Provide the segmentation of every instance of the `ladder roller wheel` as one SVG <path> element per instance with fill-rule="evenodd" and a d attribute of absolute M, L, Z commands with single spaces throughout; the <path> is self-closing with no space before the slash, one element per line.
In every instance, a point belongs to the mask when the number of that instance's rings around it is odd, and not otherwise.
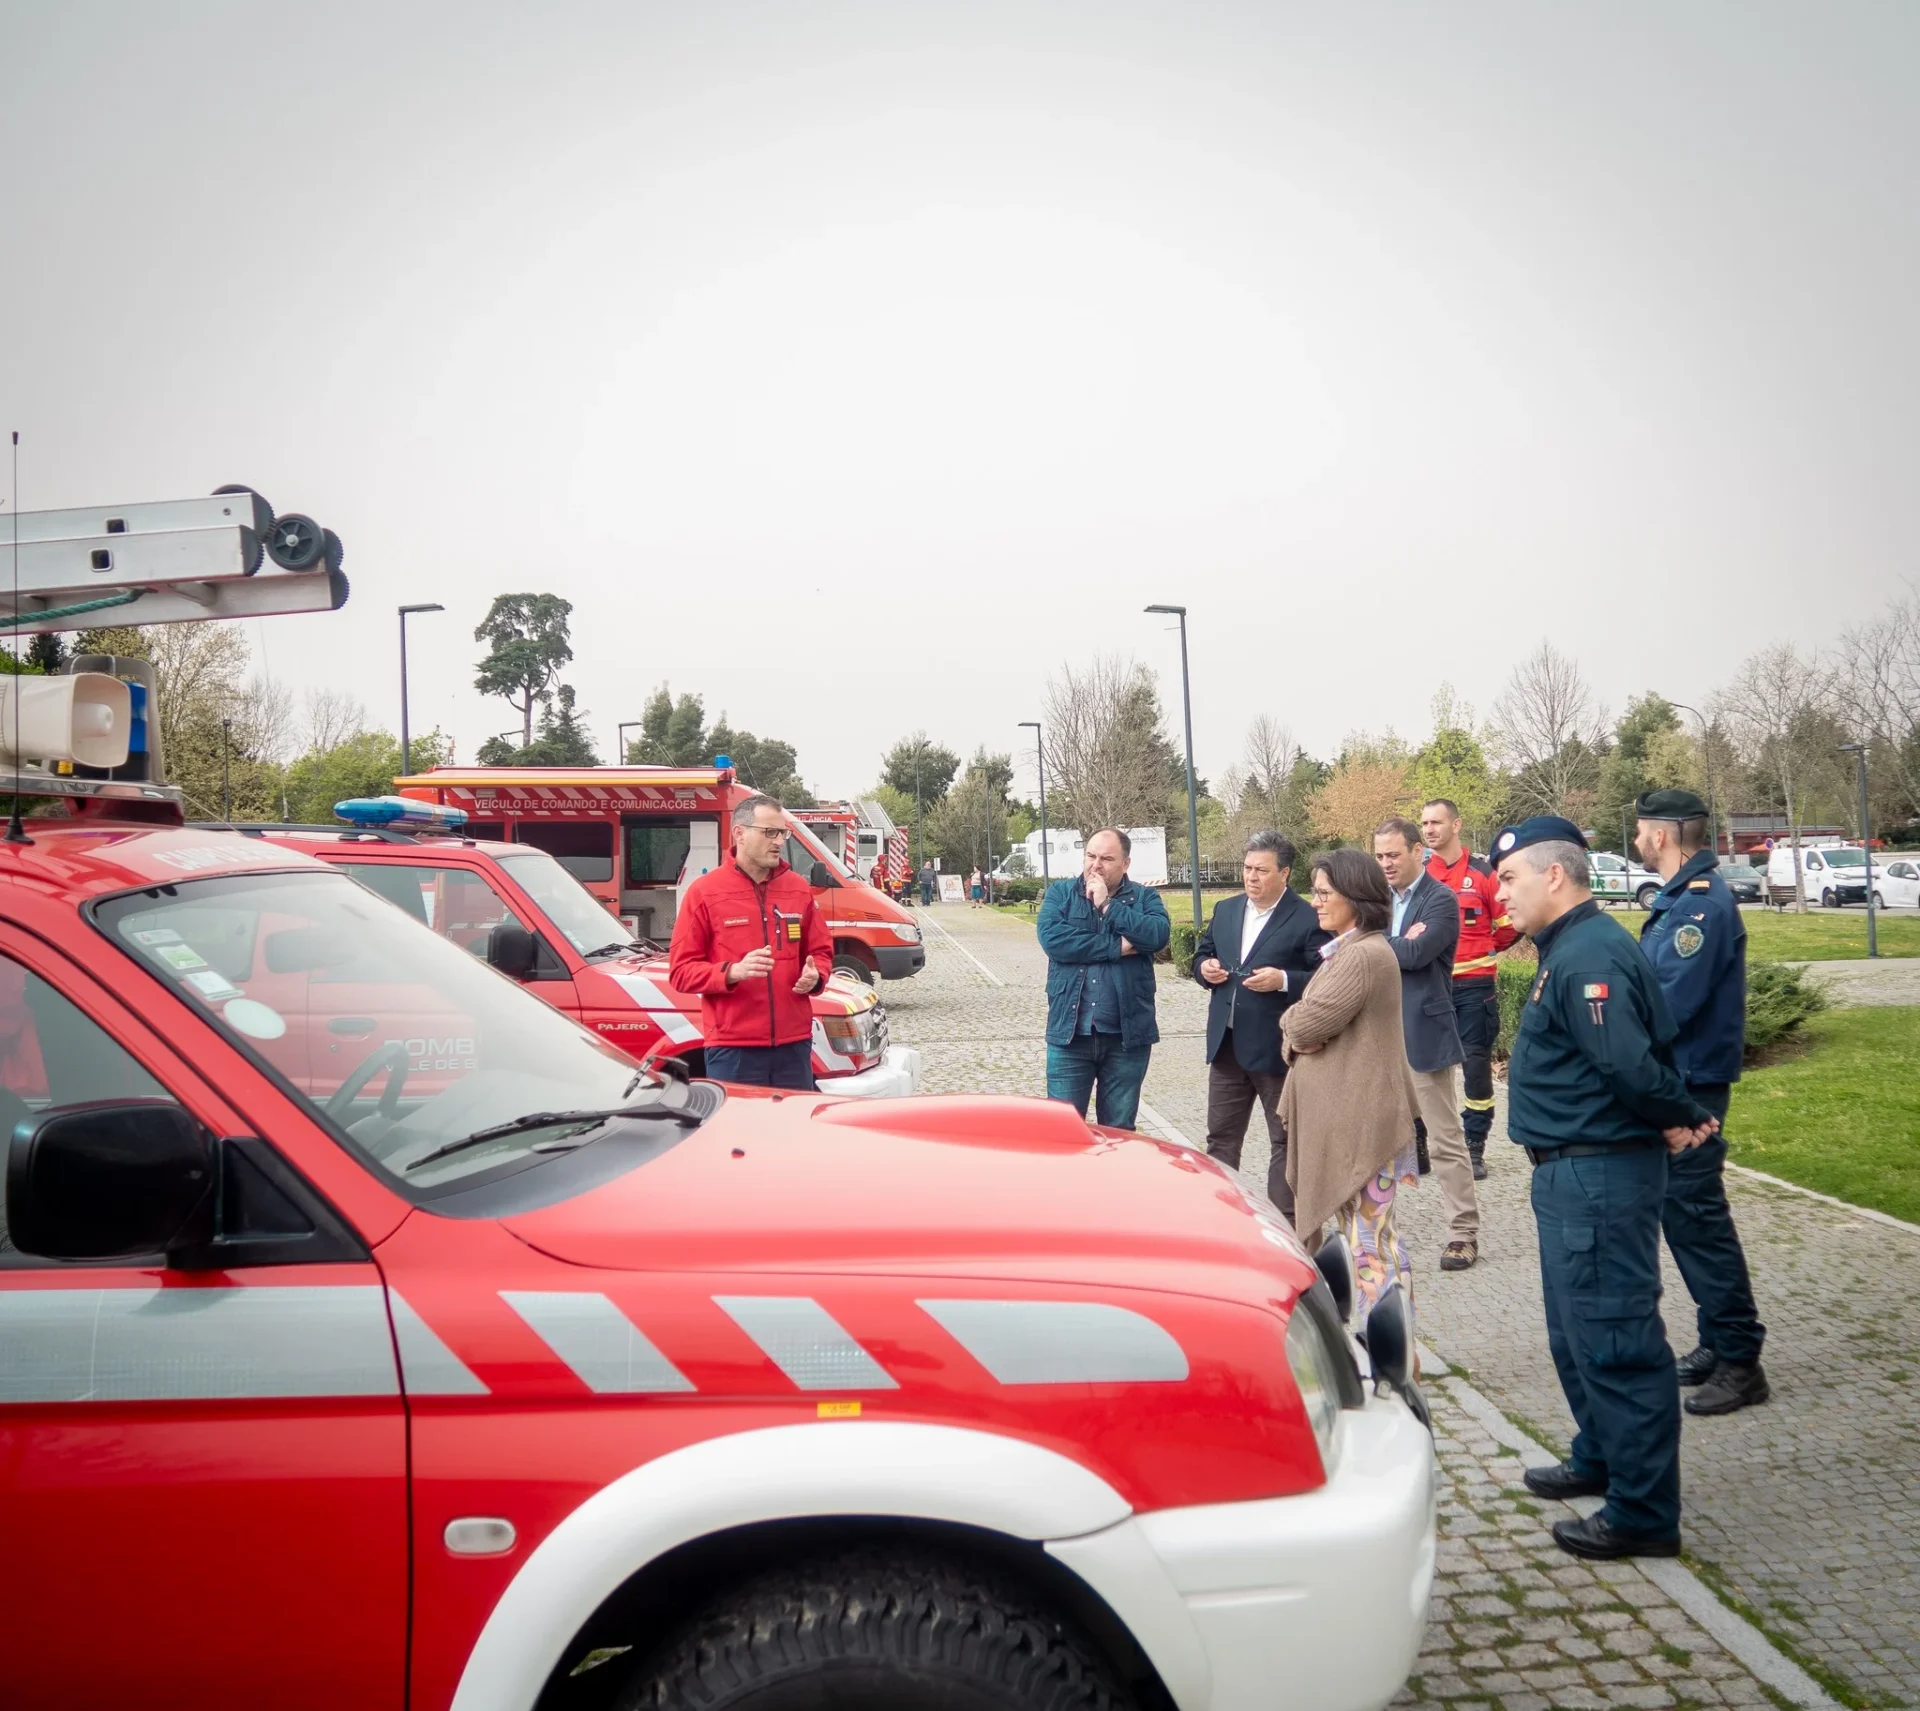
<path fill-rule="evenodd" d="M 267 536 L 266 549 L 277 566 L 290 571 L 304 571 L 322 567 L 325 551 L 325 531 L 312 519 L 302 514 L 290 513 L 275 517 Z"/>
<path fill-rule="evenodd" d="M 242 484 L 225 484 L 213 490 L 214 496 L 239 495 L 249 495 L 253 501 L 252 516 L 248 526 L 257 534 L 264 537 L 271 528 L 274 512 L 269 502 L 255 490 Z"/>

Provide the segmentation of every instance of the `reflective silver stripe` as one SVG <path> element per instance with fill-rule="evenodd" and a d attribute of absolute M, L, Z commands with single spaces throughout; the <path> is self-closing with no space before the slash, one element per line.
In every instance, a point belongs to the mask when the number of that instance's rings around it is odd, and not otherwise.
<path fill-rule="evenodd" d="M 604 1394 L 691 1392 L 696 1387 L 604 1294 L 589 1292 L 500 1291 L 501 1297 L 593 1392 Z"/>
<path fill-rule="evenodd" d="M 1180 1382 L 1190 1375 L 1182 1346 L 1160 1324 L 1137 1312 L 1103 1302 L 977 1300 L 921 1300 L 917 1302 L 1001 1384 L 1136 1382 Z"/>
<path fill-rule="evenodd" d="M 800 1390 L 896 1389 L 898 1384 L 826 1310 L 810 1297 L 715 1296 L 713 1301 L 727 1313 Z"/>
<path fill-rule="evenodd" d="M 397 1395 L 398 1384 L 382 1289 L 377 1285 L 100 1289 L 16 1288 L 0 1291 L 0 1403 L 55 1403 Z"/>
<path fill-rule="evenodd" d="M 405 1391 L 414 1396 L 489 1394 L 489 1389 L 448 1347 L 439 1336 L 397 1292 L 389 1291 L 395 1337 L 399 1348 Z"/>

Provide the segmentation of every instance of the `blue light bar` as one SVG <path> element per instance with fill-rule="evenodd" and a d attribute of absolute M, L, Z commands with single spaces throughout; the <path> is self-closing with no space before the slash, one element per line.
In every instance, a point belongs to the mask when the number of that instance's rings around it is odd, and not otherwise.
<path fill-rule="evenodd" d="M 465 811 L 394 795 L 380 797 L 350 799 L 336 803 L 334 811 L 337 818 L 350 824 L 362 826 L 412 826 L 452 831 L 462 829 L 469 818 Z"/>

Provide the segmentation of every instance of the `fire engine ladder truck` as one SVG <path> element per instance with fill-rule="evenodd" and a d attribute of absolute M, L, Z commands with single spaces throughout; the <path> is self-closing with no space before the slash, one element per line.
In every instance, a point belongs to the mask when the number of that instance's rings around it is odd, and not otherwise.
<path fill-rule="evenodd" d="M 0 635 L 337 610 L 349 597 L 339 538 L 302 513 L 276 516 L 257 492 L 229 485 L 209 497 L 0 515 Z M 110 656 L 82 656 L 61 677 L 0 677 L 0 795 L 122 795 L 179 801 L 179 791 L 165 783 L 152 700 L 154 681 L 148 661 Z"/>

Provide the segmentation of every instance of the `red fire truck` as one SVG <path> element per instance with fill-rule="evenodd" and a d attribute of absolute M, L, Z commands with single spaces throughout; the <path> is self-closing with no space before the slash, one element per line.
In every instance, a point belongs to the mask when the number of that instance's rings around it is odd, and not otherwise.
<path fill-rule="evenodd" d="M 261 831 L 344 869 L 363 884 L 637 1059 L 656 1052 L 685 1057 L 696 1074 L 704 1071 L 701 999 L 672 987 L 663 947 L 628 936 L 554 857 L 533 846 L 480 841 L 462 835 L 393 825 L 377 800 L 339 804 L 345 824 L 337 828 L 279 827 Z M 920 1053 L 891 1041 L 886 1013 L 873 989 L 838 973 L 813 995 L 813 1070 L 817 1080 L 842 1097 L 905 1096 L 920 1089 Z"/>
<path fill-rule="evenodd" d="M 709 768 L 615 767 L 592 768 L 440 768 L 396 782 L 401 795 L 465 810 L 472 836 L 528 844 L 552 855 L 640 937 L 666 943 L 687 885 L 717 865 L 730 844 L 730 810 L 751 792 L 723 765 Z M 791 833 L 787 859 L 810 881 L 833 936 L 835 967 L 868 982 L 907 978 L 925 966 L 920 928 L 907 909 L 851 875 L 804 822 L 789 814 Z"/>
<path fill-rule="evenodd" d="M 189 827 L 159 765 L 127 778 L 135 719 L 126 683 L 92 673 L 4 685 L 0 754 L 17 791 L 64 805 L 0 841 L 0 1130 L 6 1153 L 0 1247 L 0 1705 L 11 1711 L 337 1711 L 789 1710 L 830 1705 L 928 1711 L 1254 1711 L 1286 1698 L 1325 1711 L 1378 1711 L 1401 1686 L 1424 1635 L 1436 1554 L 1434 1462 L 1402 1298 L 1391 1285 L 1368 1315 L 1362 1379 L 1338 1241 L 1310 1261 L 1271 1205 L 1202 1153 L 1090 1125 L 1056 1101 L 982 1097 L 858 1100 L 721 1087 L 668 1056 L 643 1067 L 447 937 L 285 840 Z M 40 587 L 22 628 L 68 622 L 99 582 Z M 82 549 L 134 565 L 143 549 L 99 530 Z M 196 581 L 217 562 L 191 547 L 174 555 Z"/>

